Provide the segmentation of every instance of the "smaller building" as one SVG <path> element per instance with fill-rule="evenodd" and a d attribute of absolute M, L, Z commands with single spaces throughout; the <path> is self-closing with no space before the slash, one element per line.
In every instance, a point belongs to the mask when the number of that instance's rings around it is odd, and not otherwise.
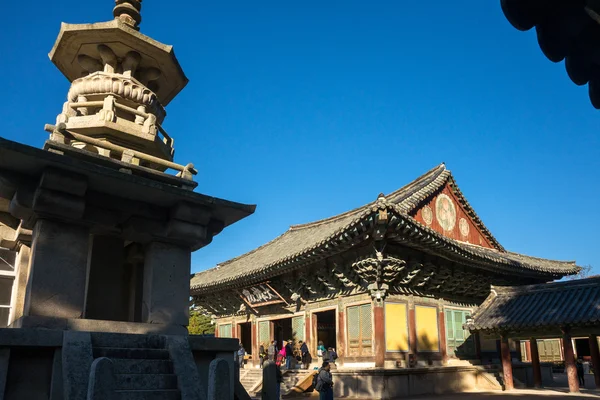
<path fill-rule="evenodd" d="M 575 348 L 580 359 L 588 355 L 594 366 L 600 366 L 600 355 L 597 335 L 600 335 L 600 277 L 570 281 L 514 287 L 492 287 L 490 294 L 466 325 L 470 332 L 493 338 L 500 337 L 501 356 L 506 384 L 508 388 L 512 387 L 512 359 L 510 355 L 509 340 L 525 340 L 526 359 L 532 362 L 536 387 L 542 384 L 540 368 L 540 361 L 544 361 L 540 353 L 540 349 L 545 349 L 545 345 L 539 346 L 538 340 L 562 338 L 559 342 L 552 340 L 553 345 L 560 344 L 562 348 L 559 353 L 564 360 L 569 380 L 569 388 L 575 392 L 580 390 L 575 369 Z M 596 386 L 600 388 L 600 374 L 595 374 Z M 552 354 L 558 353 L 553 349 Z"/>
<path fill-rule="evenodd" d="M 215 319 L 218 337 L 238 337 L 248 352 L 255 356 L 260 345 L 267 347 L 270 341 L 306 340 L 315 359 L 319 342 L 336 349 L 339 364 L 349 367 L 398 367 L 444 365 L 454 358 L 478 358 L 487 352 L 498 358 L 496 339 L 479 340 L 462 327 L 489 294 L 490 285 L 515 285 L 544 283 L 579 271 L 575 263 L 543 259 L 510 252 L 504 249 L 483 223 L 458 187 L 450 172 L 443 163 L 390 195 L 379 195 L 374 202 L 333 217 L 307 224 L 293 226 L 282 235 L 250 252 L 195 275 L 191 281 L 191 291 L 195 304 Z"/>

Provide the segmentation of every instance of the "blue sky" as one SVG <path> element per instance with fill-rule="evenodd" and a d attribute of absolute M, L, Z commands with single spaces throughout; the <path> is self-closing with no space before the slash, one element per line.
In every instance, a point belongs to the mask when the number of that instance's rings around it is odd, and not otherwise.
<path fill-rule="evenodd" d="M 576 259 L 580 265 L 592 264 L 600 273 L 600 247 L 595 236 L 600 221 L 597 182 L 600 114 L 590 106 L 586 87 L 576 87 L 567 77 L 563 63 L 551 64 L 539 50 L 534 32 L 517 32 L 504 18 L 498 1 L 414 2 L 370 1 L 144 1 L 141 32 L 173 46 L 191 83 L 168 107 L 164 127 L 175 139 L 177 162 L 194 162 L 199 170 L 197 192 L 258 205 L 256 214 L 218 234 L 211 245 L 193 254 L 193 271 L 199 271 L 257 247 L 284 232 L 290 224 L 303 223 L 334 215 L 374 200 L 379 192 L 391 192 L 438 164 L 445 161 L 462 190 L 492 233 L 509 250 L 553 259 Z M 21 4 L 15 1 L 4 4 L 0 71 L 4 81 L 1 136 L 40 147 L 47 136 L 42 125 L 54 122 L 70 85 L 47 58 L 62 21 L 76 23 L 104 21 L 112 18 L 112 0 L 32 0 L 25 15 Z"/>

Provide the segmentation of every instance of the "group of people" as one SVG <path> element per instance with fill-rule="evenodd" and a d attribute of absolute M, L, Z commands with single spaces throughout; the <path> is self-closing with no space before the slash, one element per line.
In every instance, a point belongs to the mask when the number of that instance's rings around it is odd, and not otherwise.
<path fill-rule="evenodd" d="M 296 363 L 301 363 L 303 369 L 308 369 L 312 361 L 312 356 L 309 350 L 307 343 L 301 340 L 298 343 L 300 348 L 295 348 L 293 340 L 284 341 L 281 349 L 278 348 L 277 341 L 273 340 L 266 349 L 261 343 L 259 350 L 260 369 L 266 360 L 274 361 L 277 365 L 287 369 L 291 369 L 295 367 Z M 326 348 L 321 340 L 317 348 L 317 353 L 319 360 L 319 365 L 326 361 L 327 363 L 335 365 L 338 355 L 332 347 Z"/>

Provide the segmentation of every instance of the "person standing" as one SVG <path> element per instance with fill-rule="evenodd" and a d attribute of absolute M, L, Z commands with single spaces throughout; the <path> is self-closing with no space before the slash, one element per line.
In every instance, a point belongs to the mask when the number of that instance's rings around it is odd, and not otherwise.
<path fill-rule="evenodd" d="M 276 390 L 276 399 L 279 400 L 281 399 L 281 385 L 283 381 L 283 376 L 281 371 L 280 366 L 276 366 L 276 383 L 277 381 Z"/>
<path fill-rule="evenodd" d="M 264 362 L 267 355 L 265 351 L 265 348 L 263 344 L 261 344 L 259 350 L 259 365 L 261 370 L 263 367 Z"/>
<path fill-rule="evenodd" d="M 321 363 L 324 361 L 323 357 L 326 350 L 326 349 L 322 341 L 319 341 L 318 344 L 317 351 L 317 355 L 319 359 L 320 364 Z"/>
<path fill-rule="evenodd" d="M 278 366 L 280 366 L 285 363 L 286 359 L 286 354 L 285 343 L 283 348 L 278 352 L 276 364 Z"/>
<path fill-rule="evenodd" d="M 244 364 L 245 350 L 242 344 L 240 344 L 239 349 L 237 353 L 239 366 L 240 368 L 244 368 Z"/>
<path fill-rule="evenodd" d="M 285 366 L 286 370 L 287 370 L 291 369 L 293 356 L 293 349 L 291 344 L 291 340 L 288 340 L 285 346 Z"/>
<path fill-rule="evenodd" d="M 322 365 L 318 372 L 317 383 L 315 388 L 319 393 L 319 400 L 333 400 L 333 381 L 329 363 L 325 361 Z"/>
<path fill-rule="evenodd" d="M 576 369 L 580 387 L 585 388 L 584 369 L 583 364 L 581 358 L 576 359 Z"/>
<path fill-rule="evenodd" d="M 273 340 L 268 348 L 267 357 L 268 355 L 268 360 L 272 361 L 276 361 L 277 353 L 277 348 L 275 340 L 274 342 Z"/>
<path fill-rule="evenodd" d="M 300 345 L 301 345 L 300 350 L 301 355 L 302 367 L 307 370 L 311 361 L 310 358 L 310 353 L 308 347 L 306 343 L 302 341 L 299 341 Z"/>

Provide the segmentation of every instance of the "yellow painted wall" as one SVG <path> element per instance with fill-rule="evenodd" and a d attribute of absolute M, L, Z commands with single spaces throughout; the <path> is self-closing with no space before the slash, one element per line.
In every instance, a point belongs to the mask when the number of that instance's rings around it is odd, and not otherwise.
<path fill-rule="evenodd" d="M 415 306 L 416 336 L 417 334 L 417 351 L 439 351 L 438 319 L 436 307 Z"/>
<path fill-rule="evenodd" d="M 389 303 L 385 302 L 385 327 L 386 347 L 386 351 L 408 351 L 409 349 L 408 339 L 407 310 L 407 305 L 402 303 Z"/>

